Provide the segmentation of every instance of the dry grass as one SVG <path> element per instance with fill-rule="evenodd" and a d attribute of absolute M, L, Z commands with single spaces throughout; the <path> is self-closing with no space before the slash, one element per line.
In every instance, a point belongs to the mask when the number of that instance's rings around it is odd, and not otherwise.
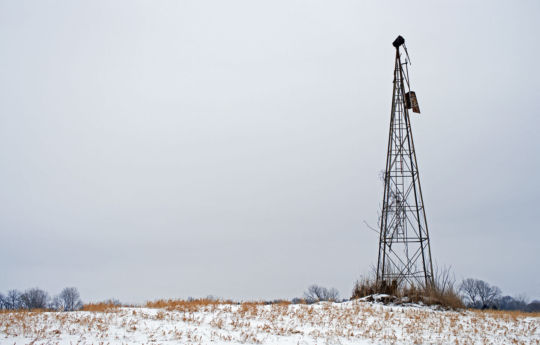
<path fill-rule="evenodd" d="M 396 281 L 389 283 L 384 282 L 377 284 L 374 278 L 366 278 L 357 281 L 353 289 L 351 299 L 355 299 L 377 294 L 386 294 L 392 296 L 394 296 L 383 301 L 398 303 L 402 301 L 413 303 L 422 303 L 426 305 L 438 305 L 452 309 L 463 309 L 465 307 L 459 295 L 455 290 L 452 284 L 441 287 L 436 283 L 435 286 L 430 286 L 426 287 L 422 286 L 406 286 Z"/>
<path fill-rule="evenodd" d="M 418 344 L 424 343 L 441 344 L 487 344 L 491 343 L 510 344 L 540 344 L 540 315 L 520 312 L 488 311 L 438 311 L 425 308 L 390 306 L 355 301 L 341 304 L 325 302 L 310 305 L 282 303 L 267 305 L 261 302 L 234 303 L 230 301 L 201 299 L 188 301 L 180 300 L 160 300 L 147 303 L 146 308 L 128 308 L 111 305 L 96 304 L 87 311 L 65 313 L 59 312 L 13 312 L 0 314 L 0 333 L 9 339 L 16 336 L 26 339 L 42 339 L 44 343 L 64 342 L 69 338 L 72 343 L 86 344 L 95 343 L 176 343 L 205 344 L 213 342 L 251 343 L 273 343 L 287 342 L 326 343 L 340 343 L 367 340 L 383 343 Z"/>
<path fill-rule="evenodd" d="M 357 281 L 356 282 L 353 288 L 351 299 L 356 299 L 372 295 L 378 293 L 380 293 L 380 289 L 372 278 L 364 277 Z"/>
<path fill-rule="evenodd" d="M 400 289 L 397 296 L 401 298 L 405 297 L 409 298 L 411 302 L 416 303 L 421 302 L 427 305 L 438 305 L 452 309 L 463 309 L 465 307 L 458 293 L 452 288 L 444 290 L 435 287 L 421 288 L 410 287 Z"/>
<path fill-rule="evenodd" d="M 117 311 L 120 307 L 119 305 L 108 302 L 98 302 L 96 303 L 92 303 L 84 304 L 82 308 L 83 311 L 98 312 L 106 312 Z"/>
<path fill-rule="evenodd" d="M 154 301 L 150 301 L 145 304 L 145 307 L 150 308 L 158 308 L 167 310 L 172 311 L 195 312 L 203 311 L 214 308 L 219 305 L 229 304 L 230 305 L 235 303 L 229 300 L 226 301 L 206 298 L 199 299 L 188 300 L 176 299 L 169 299 L 167 300 L 161 299 Z"/>
<path fill-rule="evenodd" d="M 480 315 L 487 315 L 494 318 L 501 318 L 505 319 L 512 318 L 510 319 L 527 318 L 540 318 L 540 312 L 533 312 L 517 311 L 511 310 L 513 311 L 499 310 L 491 310 L 487 309 L 485 310 L 471 309 L 467 309 L 470 311 L 476 313 Z"/>

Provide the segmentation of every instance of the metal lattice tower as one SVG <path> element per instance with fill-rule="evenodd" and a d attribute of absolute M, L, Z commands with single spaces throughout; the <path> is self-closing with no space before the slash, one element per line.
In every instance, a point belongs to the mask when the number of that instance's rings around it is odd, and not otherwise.
<path fill-rule="evenodd" d="M 419 286 L 431 286 L 433 282 L 433 271 L 428 229 L 421 188 L 409 114 L 410 109 L 418 113 L 420 112 L 415 94 L 410 89 L 407 64 L 409 60 L 403 37 L 399 36 L 393 43 L 396 50 L 392 104 L 385 174 L 382 212 L 380 222 L 380 234 L 377 270 L 377 284 L 402 284 Z M 407 56 L 402 63 L 400 50 L 402 46 Z"/>

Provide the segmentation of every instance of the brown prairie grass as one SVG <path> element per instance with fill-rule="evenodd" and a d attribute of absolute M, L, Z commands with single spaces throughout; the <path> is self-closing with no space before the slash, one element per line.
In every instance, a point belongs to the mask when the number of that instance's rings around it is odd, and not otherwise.
<path fill-rule="evenodd" d="M 291 301 L 283 300 L 281 300 L 276 303 L 274 303 L 274 305 L 283 306 L 288 306 L 292 304 Z M 305 305 L 305 302 L 302 298 L 301 303 L 302 301 Z"/>
<path fill-rule="evenodd" d="M 98 302 L 96 303 L 92 303 L 84 304 L 82 308 L 83 311 L 98 312 L 111 312 L 118 311 L 120 307 L 120 306 L 117 305 L 112 303 L 106 302 Z"/>
<path fill-rule="evenodd" d="M 539 313 L 506 312 L 502 311 L 444 311 L 421 307 L 387 306 L 357 301 L 342 303 L 324 302 L 310 305 L 279 303 L 267 305 L 261 302 L 249 302 L 239 303 L 203 299 L 199 300 L 160 300 L 147 303 L 146 307 L 159 309 L 151 310 L 143 308 L 126 308 L 116 307 L 117 313 L 95 313 L 83 312 L 67 313 L 17 312 L 0 314 L 0 333 L 8 336 L 23 336 L 29 338 L 50 339 L 67 335 L 79 335 L 105 343 L 117 336 L 125 342 L 129 342 L 133 334 L 146 335 L 157 343 L 173 341 L 185 343 L 208 343 L 212 341 L 240 343 L 253 343 L 266 342 L 262 339 L 281 339 L 267 337 L 307 337 L 318 343 L 338 343 L 354 341 L 358 339 L 370 339 L 376 342 L 391 343 L 404 339 L 410 339 L 417 343 L 463 344 L 500 342 L 511 344 L 515 338 L 523 344 L 538 344 Z M 95 309 L 107 311 L 107 306 Z"/>
<path fill-rule="evenodd" d="M 216 306 L 221 305 L 225 305 L 236 304 L 229 300 L 219 300 L 204 298 L 199 299 L 188 300 L 176 299 L 162 299 L 151 301 L 146 302 L 145 307 L 149 308 L 153 308 L 164 309 L 170 311 L 197 312 L 204 310 L 215 309 Z"/>
<path fill-rule="evenodd" d="M 513 319 L 526 318 L 540 318 L 540 312 L 530 312 L 511 310 L 494 310 L 488 309 L 484 310 L 472 309 L 467 309 L 470 311 L 478 315 L 489 316 L 493 318 Z"/>

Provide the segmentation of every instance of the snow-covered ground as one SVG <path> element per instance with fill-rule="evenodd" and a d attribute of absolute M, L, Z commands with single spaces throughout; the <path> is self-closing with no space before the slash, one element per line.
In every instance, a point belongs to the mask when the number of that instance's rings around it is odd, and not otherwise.
<path fill-rule="evenodd" d="M 165 305 L 161 308 L 116 308 L 101 312 L 82 311 L 74 312 L 0 312 L 0 344 L 232 344 L 444 344 L 540 344 L 540 315 L 506 312 L 455 311 L 443 311 L 421 306 L 391 306 L 359 301 L 343 303 L 332 303 L 324 302 L 311 305 L 293 305 L 281 304 L 265 305 L 253 303 L 235 304 L 219 303 L 197 304 L 190 303 Z"/>

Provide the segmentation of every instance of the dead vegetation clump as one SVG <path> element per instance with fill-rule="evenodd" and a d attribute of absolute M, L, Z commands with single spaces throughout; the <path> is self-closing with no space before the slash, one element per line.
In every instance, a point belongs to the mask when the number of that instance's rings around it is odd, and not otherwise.
<path fill-rule="evenodd" d="M 453 287 L 449 289 L 441 289 L 436 286 L 432 287 L 424 288 L 423 291 L 424 296 L 423 298 L 423 302 L 428 305 L 439 305 L 447 308 L 454 309 L 461 309 L 466 308 L 462 300 L 458 293 Z"/>
<path fill-rule="evenodd" d="M 387 304 L 419 303 L 427 305 L 437 305 L 445 308 L 454 309 L 461 309 L 465 307 L 461 298 L 455 288 L 455 281 L 451 275 L 450 268 L 445 268 L 440 271 L 436 270 L 434 277 L 433 283 L 428 285 L 422 284 L 408 284 L 403 281 L 395 279 L 391 281 L 378 281 L 373 277 L 365 277 L 356 282 L 353 288 L 351 299 L 366 298 L 367 301 L 378 301 Z M 375 295 L 384 295 L 375 297 Z"/>

